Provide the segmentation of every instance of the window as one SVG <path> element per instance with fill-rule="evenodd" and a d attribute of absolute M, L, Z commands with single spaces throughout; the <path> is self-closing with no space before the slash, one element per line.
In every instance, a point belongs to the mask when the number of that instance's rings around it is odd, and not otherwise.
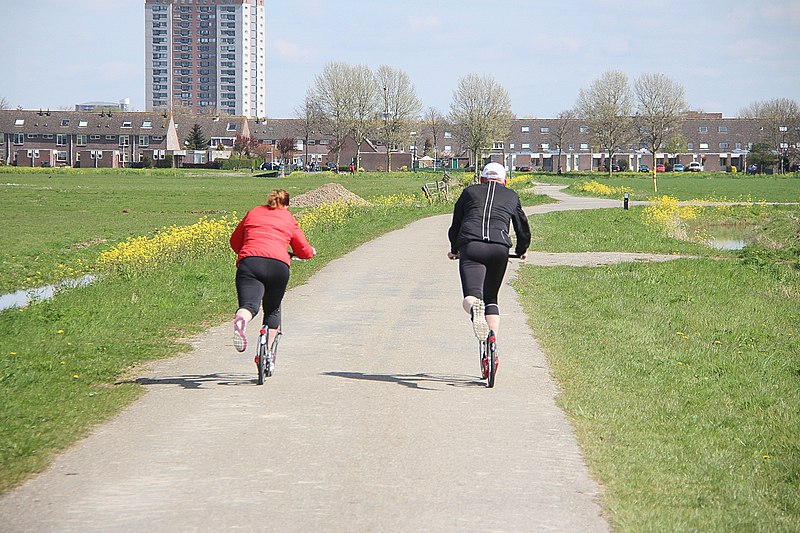
<path fill-rule="evenodd" d="M 698 129 L 699 133 L 707 133 L 708 131 L 708 127 L 706 126 L 700 126 Z"/>
<path fill-rule="evenodd" d="M 510 143 L 509 145 L 509 149 L 515 149 L 515 145 L 514 143 Z"/>
<path fill-rule="evenodd" d="M 699 145 L 699 149 L 702 150 L 708 150 L 709 148 L 708 143 L 700 143 Z"/>
<path fill-rule="evenodd" d="M 568 148 L 569 151 L 574 151 L 575 147 L 574 143 L 569 143 Z"/>
<path fill-rule="evenodd" d="M 85 134 L 80 134 L 76 135 L 76 142 L 77 146 L 86 146 L 87 144 L 87 135 Z"/>
<path fill-rule="evenodd" d="M 542 150 L 549 150 L 549 143 L 542 143 L 540 146 Z"/>
<path fill-rule="evenodd" d="M 449 139 L 452 138 L 452 133 L 450 132 L 445 131 L 444 133 L 444 137 L 445 139 Z"/>
<path fill-rule="evenodd" d="M 504 147 L 504 143 L 495 141 L 493 144 L 493 149 L 503 149 Z"/>
<path fill-rule="evenodd" d="M 549 127 L 541 127 L 540 129 L 540 133 L 549 133 Z"/>
<path fill-rule="evenodd" d="M 70 121 L 69 119 L 65 119 L 61 121 L 61 126 L 65 127 L 70 125 Z"/>
<path fill-rule="evenodd" d="M 155 142 L 159 142 L 163 140 L 163 136 L 153 136 L 152 139 Z"/>
<path fill-rule="evenodd" d="M 56 145 L 61 146 L 65 146 L 67 143 L 67 135 L 65 134 L 57 134 L 56 139 Z"/>
<path fill-rule="evenodd" d="M 227 127 L 226 130 L 229 131 L 236 131 L 236 124 L 234 123 L 227 123 Z"/>
<path fill-rule="evenodd" d="M 88 125 L 88 121 L 82 120 L 80 121 L 79 122 L 78 127 L 82 127 L 81 128 L 89 126 Z"/>
<path fill-rule="evenodd" d="M 580 150 L 588 150 L 589 148 L 588 143 L 581 143 L 580 146 Z"/>
<path fill-rule="evenodd" d="M 150 146 L 149 145 L 149 136 L 147 135 L 140 135 L 139 138 L 139 146 L 144 147 Z"/>
<path fill-rule="evenodd" d="M 723 143 L 719 143 L 719 148 L 722 149 L 726 149 L 726 151 L 729 147 L 729 143 L 725 142 L 721 142 Z"/>
<path fill-rule="evenodd" d="M 24 126 L 25 120 L 23 119 L 16 119 L 14 125 L 17 126 Z"/>
<path fill-rule="evenodd" d="M 101 136 L 100 135 L 92 134 L 91 136 L 90 134 L 90 139 L 93 140 L 100 140 Z"/>
<path fill-rule="evenodd" d="M 23 145 L 25 136 L 23 133 L 15 133 L 14 136 L 14 144 L 17 145 Z"/>
<path fill-rule="evenodd" d="M 42 137 L 44 139 L 53 139 L 53 134 L 43 134 Z"/>
<path fill-rule="evenodd" d="M 742 146 L 742 144 L 740 143 L 735 143 L 735 149 L 737 150 L 741 150 Z"/>
<path fill-rule="evenodd" d="M 132 128 L 132 122 L 130 121 L 124 121 L 121 127 L 124 128 Z"/>
<path fill-rule="evenodd" d="M 589 127 L 587 126 L 581 126 L 580 129 L 580 133 L 588 133 L 589 131 Z"/>
<path fill-rule="evenodd" d="M 522 126 L 521 128 L 521 132 L 524 133 L 528 133 L 530 130 L 529 126 Z"/>
<path fill-rule="evenodd" d="M 694 150 L 694 144 L 690 142 L 691 143 L 687 143 L 687 150 Z"/>
<path fill-rule="evenodd" d="M 67 152 L 65 151 L 58 151 L 57 154 L 57 161 L 62 162 L 66 162 L 67 160 Z"/>
<path fill-rule="evenodd" d="M 27 133 L 27 138 L 30 139 L 34 139 L 38 138 L 39 135 L 37 134 L 29 133 L 28 135 Z"/>
<path fill-rule="evenodd" d="M 443 150 L 447 152 L 452 151 L 452 146 L 450 145 L 445 145 Z"/>
<path fill-rule="evenodd" d="M 130 137 L 127 135 L 120 135 L 119 138 L 119 146 L 121 147 L 125 147 L 129 146 L 130 140 L 129 142 Z"/>
<path fill-rule="evenodd" d="M 106 135 L 105 138 L 107 140 L 115 140 L 116 138 L 116 136 L 114 135 Z"/>
<path fill-rule="evenodd" d="M 728 131 L 728 127 L 726 126 L 719 126 L 718 128 L 718 132 L 721 133 L 727 133 Z"/>

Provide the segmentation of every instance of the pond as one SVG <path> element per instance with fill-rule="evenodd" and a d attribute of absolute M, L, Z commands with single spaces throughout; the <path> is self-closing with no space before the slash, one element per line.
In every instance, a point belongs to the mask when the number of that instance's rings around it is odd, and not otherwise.
<path fill-rule="evenodd" d="M 746 225 L 712 224 L 700 228 L 700 233 L 707 235 L 707 243 L 710 247 L 721 250 L 741 250 L 746 246 L 755 242 L 757 238 L 757 233 L 756 228 Z"/>
<path fill-rule="evenodd" d="M 93 275 L 86 275 L 82 277 L 64 281 L 60 283 L 43 287 L 16 291 L 17 292 L 0 295 L 0 311 L 12 308 L 24 307 L 32 302 L 50 299 L 60 291 L 65 289 L 90 285 L 97 277 Z"/>

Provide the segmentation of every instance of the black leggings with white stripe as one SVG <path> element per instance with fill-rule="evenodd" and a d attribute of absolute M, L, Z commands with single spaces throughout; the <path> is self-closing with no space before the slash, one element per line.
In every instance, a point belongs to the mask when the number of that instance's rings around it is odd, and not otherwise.
<path fill-rule="evenodd" d="M 506 270 L 508 262 L 509 248 L 502 244 L 477 241 L 470 241 L 462 246 L 459 250 L 459 267 L 463 296 L 473 296 L 484 301 L 487 315 L 499 315 L 498 295 Z"/>

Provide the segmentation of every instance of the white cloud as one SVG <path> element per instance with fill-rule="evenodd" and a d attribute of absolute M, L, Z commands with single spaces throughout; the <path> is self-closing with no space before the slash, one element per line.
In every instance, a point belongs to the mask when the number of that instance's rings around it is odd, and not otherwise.
<path fill-rule="evenodd" d="M 316 51 L 312 48 L 283 39 L 276 39 L 272 44 L 272 50 L 281 58 L 290 62 L 299 63 L 303 63 L 316 57 Z"/>

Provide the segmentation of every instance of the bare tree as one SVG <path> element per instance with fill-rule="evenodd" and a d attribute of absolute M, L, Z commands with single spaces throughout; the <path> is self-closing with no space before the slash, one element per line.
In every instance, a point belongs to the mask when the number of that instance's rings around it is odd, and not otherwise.
<path fill-rule="evenodd" d="M 360 168 L 360 146 L 376 128 L 376 112 L 379 102 L 378 86 L 375 75 L 366 65 L 349 66 L 349 78 L 351 99 L 348 114 L 349 130 L 355 140 L 356 146 L 356 167 Z"/>
<path fill-rule="evenodd" d="M 429 107 L 425 113 L 423 119 L 423 123 L 431 130 L 434 154 L 434 161 L 437 161 L 437 151 L 439 139 L 439 135 L 445 122 L 445 118 L 439 110 L 433 107 Z"/>
<path fill-rule="evenodd" d="M 510 97 L 505 89 L 490 76 L 486 75 L 469 74 L 459 80 L 458 88 L 454 91 L 450 109 L 449 120 L 462 137 L 464 145 L 472 152 L 474 159 L 476 178 L 480 171 L 478 162 L 484 150 L 490 150 L 493 142 L 506 141 L 510 132 L 510 121 L 512 117 Z"/>
<path fill-rule="evenodd" d="M 759 120 L 764 140 L 780 155 L 781 173 L 786 170 L 785 165 L 790 153 L 790 145 L 800 142 L 800 108 L 795 100 L 784 98 L 778 98 L 768 101 L 754 102 L 750 104 L 740 112 L 740 116 Z"/>
<path fill-rule="evenodd" d="M 319 118 L 321 130 L 332 137 L 331 150 L 336 152 L 336 159 L 337 169 L 340 165 L 341 147 L 350 130 L 350 111 L 351 89 L 349 77 L 350 73 L 350 68 L 346 63 L 334 62 L 326 64 L 322 73 L 316 76 L 314 87 L 307 93 L 312 96 L 319 112 Z"/>
<path fill-rule="evenodd" d="M 313 91 L 308 90 L 305 97 L 302 105 L 295 109 L 296 116 L 300 119 L 299 128 L 299 133 L 304 140 L 305 166 L 309 167 L 308 152 L 308 146 L 309 140 L 314 133 L 319 131 L 320 121 L 320 111 L 314 99 Z"/>
<path fill-rule="evenodd" d="M 633 83 L 637 102 L 637 109 L 635 119 L 635 125 L 641 138 L 653 155 L 653 164 L 652 173 L 654 192 L 658 192 L 657 186 L 656 153 L 662 146 L 665 140 L 679 129 L 685 116 L 688 106 L 685 100 L 685 92 L 683 86 L 675 82 L 665 75 L 660 73 L 644 73 Z"/>
<path fill-rule="evenodd" d="M 391 171 L 391 151 L 400 143 L 407 139 L 414 123 L 418 120 L 422 107 L 414 86 L 405 72 L 386 65 L 381 65 L 376 72 L 376 80 L 382 91 L 382 101 L 383 107 L 380 111 L 383 121 L 383 131 L 387 152 L 387 171 Z"/>
<path fill-rule="evenodd" d="M 6 97 L 0 96 L 0 110 L 5 110 L 9 109 L 9 103 Z"/>
<path fill-rule="evenodd" d="M 607 71 L 599 78 L 593 81 L 589 89 L 580 89 L 575 108 L 579 117 L 586 121 L 589 126 L 591 134 L 599 146 L 601 151 L 607 151 L 609 159 L 607 163 L 609 176 L 611 175 L 613 158 L 615 153 L 631 136 L 633 97 L 626 75 L 619 71 Z"/>
<path fill-rule="evenodd" d="M 553 132 L 558 148 L 558 162 L 557 173 L 562 174 L 562 162 L 563 144 L 564 140 L 574 132 L 575 122 L 575 110 L 564 110 L 559 113 L 556 119 L 555 126 Z"/>

